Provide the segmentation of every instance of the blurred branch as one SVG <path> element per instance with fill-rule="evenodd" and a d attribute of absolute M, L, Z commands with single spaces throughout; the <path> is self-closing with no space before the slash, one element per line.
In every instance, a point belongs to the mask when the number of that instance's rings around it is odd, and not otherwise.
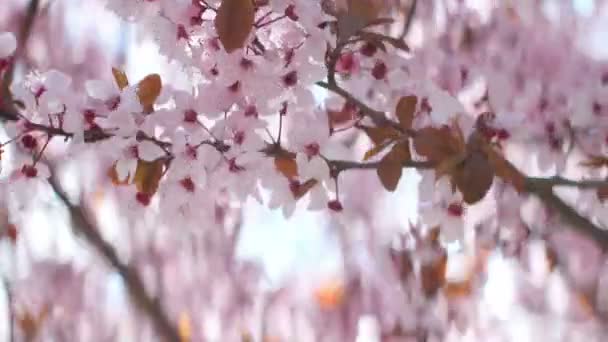
<path fill-rule="evenodd" d="M 535 195 L 551 208 L 557 212 L 565 221 L 569 223 L 572 228 L 588 236 L 599 243 L 603 249 L 608 248 L 608 230 L 602 228 L 595 224 L 589 219 L 583 216 L 579 213 L 570 205 L 565 202 L 553 192 L 553 186 L 565 185 L 574 186 L 582 188 L 589 188 L 589 185 L 596 183 L 595 181 L 579 182 L 556 177 L 560 181 L 552 181 L 552 178 L 545 179 L 533 178 L 530 177 L 526 179 L 526 191 Z M 604 186 L 608 185 L 608 182 L 597 181 L 597 183 L 603 183 Z"/>
<path fill-rule="evenodd" d="M 15 322 L 15 317 L 13 303 L 13 295 L 12 291 L 11 286 L 8 279 L 4 279 L 3 281 L 6 294 L 7 307 L 8 319 L 7 326 L 8 330 L 7 334 L 9 339 L 7 340 L 10 342 L 15 342 L 14 326 Z"/>
<path fill-rule="evenodd" d="M 412 0 L 405 19 L 404 20 L 404 25 L 402 29 L 401 33 L 399 37 L 400 39 L 404 39 L 406 37 L 410 30 L 414 17 L 417 5 L 417 0 Z"/>
<path fill-rule="evenodd" d="M 15 66 L 17 58 L 21 55 L 23 55 L 29 39 L 39 7 L 40 0 L 31 0 L 28 6 L 23 24 L 19 33 L 17 50 L 15 53 L 15 61 L 13 61 L 5 72 L 0 89 L 0 103 L 7 108 L 0 109 L 0 117 L 10 120 L 17 120 L 18 118 L 10 94 L 10 85 L 14 77 Z"/>
<path fill-rule="evenodd" d="M 159 302 L 155 299 L 146 291 L 145 286 L 141 278 L 135 269 L 124 263 L 120 260 L 115 249 L 108 242 L 104 240 L 99 231 L 88 221 L 83 208 L 71 204 L 58 182 L 53 173 L 49 181 L 51 187 L 68 209 L 71 219 L 73 229 L 84 236 L 88 243 L 93 246 L 98 253 L 119 273 L 125 283 L 127 289 L 131 299 L 134 303 L 152 322 L 154 327 L 157 331 L 166 341 L 175 342 L 180 342 L 180 336 L 177 329 L 175 328 Z"/>

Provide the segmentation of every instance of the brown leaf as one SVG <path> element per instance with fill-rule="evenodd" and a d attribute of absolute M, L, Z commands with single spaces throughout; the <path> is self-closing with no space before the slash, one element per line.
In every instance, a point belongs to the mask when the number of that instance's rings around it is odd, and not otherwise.
<path fill-rule="evenodd" d="M 298 176 L 298 171 L 297 164 L 294 158 L 292 158 L 281 156 L 277 156 L 274 161 L 276 169 L 284 175 L 288 179 L 292 179 Z"/>
<path fill-rule="evenodd" d="M 395 190 L 402 175 L 402 165 L 387 158 L 388 153 L 380 162 L 376 170 L 379 178 L 384 188 L 391 192 L 395 191 Z"/>
<path fill-rule="evenodd" d="M 402 175 L 402 170 L 404 162 L 412 160 L 409 149 L 409 145 L 407 141 L 397 143 L 392 147 L 391 151 L 382 158 L 376 170 L 379 178 L 382 184 L 387 190 L 391 192 L 395 190 Z"/>
<path fill-rule="evenodd" d="M 340 41 L 346 41 L 351 37 L 357 34 L 361 30 L 374 22 L 377 18 L 383 6 L 382 2 L 371 0 L 347 0 L 347 6 L 346 10 L 341 10 L 337 15 L 338 39 Z"/>
<path fill-rule="evenodd" d="M 384 157 L 390 160 L 398 163 L 402 165 L 406 162 L 411 161 L 411 156 L 409 144 L 409 141 L 401 141 L 394 144 L 390 152 Z"/>
<path fill-rule="evenodd" d="M 243 48 L 249 36 L 254 24 L 255 10 L 252 0 L 223 0 L 217 11 L 217 14 L 214 21 L 215 26 L 219 39 L 228 54 L 238 49 Z"/>
<path fill-rule="evenodd" d="M 153 110 L 153 105 L 156 100 L 160 94 L 162 86 L 162 82 L 160 76 L 157 74 L 150 74 L 140 81 L 138 85 L 137 94 L 140 102 L 144 108 L 144 113 L 151 113 Z"/>
<path fill-rule="evenodd" d="M 396 107 L 396 115 L 402 128 L 407 130 L 411 128 L 414 116 L 416 110 L 417 100 L 417 96 L 403 96 L 399 101 Z"/>
<path fill-rule="evenodd" d="M 447 256 L 444 252 L 438 259 L 432 262 L 425 264 L 421 266 L 420 271 L 422 287 L 426 296 L 430 297 L 436 294 L 439 289 L 445 284 L 446 278 L 447 260 Z"/>
<path fill-rule="evenodd" d="M 437 180 L 441 179 L 445 175 L 449 175 L 455 172 L 456 169 L 462 166 L 467 157 L 466 151 L 461 153 L 457 154 L 446 159 L 440 162 L 435 168 L 435 179 Z"/>
<path fill-rule="evenodd" d="M 417 132 L 414 138 L 414 146 L 417 153 L 425 157 L 430 161 L 435 162 L 440 162 L 452 156 L 459 154 L 464 151 L 464 142 L 462 142 L 458 134 L 452 133 L 449 127 L 445 126 L 441 128 L 427 127 L 422 129 Z"/>
<path fill-rule="evenodd" d="M 379 145 L 387 140 L 395 140 L 402 134 L 393 127 L 375 127 L 363 126 L 361 127 L 375 145 Z"/>
<path fill-rule="evenodd" d="M 493 182 L 494 174 L 491 164 L 482 153 L 476 151 L 469 154 L 461 166 L 455 169 L 452 173 L 452 180 L 453 182 L 463 195 L 463 200 L 468 204 L 472 204 L 478 202 L 484 197 L 490 188 Z"/>
<path fill-rule="evenodd" d="M 166 161 L 162 159 L 158 159 L 150 162 L 142 160 L 138 160 L 135 176 L 133 178 L 133 183 L 135 183 L 136 187 L 139 192 L 145 193 L 151 195 L 155 193 L 158 188 L 159 183 L 163 173 L 163 168 Z"/>
<path fill-rule="evenodd" d="M 296 200 L 300 199 L 302 197 L 315 186 L 318 182 L 316 179 L 310 179 L 305 182 L 299 185 L 296 189 L 292 189 L 292 192 Z"/>
<path fill-rule="evenodd" d="M 114 77 L 116 84 L 120 90 L 121 90 L 128 86 L 129 84 L 128 79 L 126 75 L 123 71 L 113 67 L 112 69 L 112 73 Z"/>

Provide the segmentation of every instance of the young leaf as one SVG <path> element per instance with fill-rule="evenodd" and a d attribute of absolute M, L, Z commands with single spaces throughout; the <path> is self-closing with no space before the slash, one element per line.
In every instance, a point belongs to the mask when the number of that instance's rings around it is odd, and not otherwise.
<path fill-rule="evenodd" d="M 416 109 L 417 101 L 417 96 L 405 96 L 400 99 L 396 107 L 396 115 L 402 128 L 405 129 L 411 129 L 413 120 Z"/>
<path fill-rule="evenodd" d="M 294 158 L 280 156 L 275 157 L 274 161 L 276 169 L 284 175 L 288 179 L 292 179 L 298 176 L 297 164 Z"/>
<path fill-rule="evenodd" d="M 218 9 L 214 22 L 219 39 L 228 54 L 238 49 L 243 48 L 252 29 L 254 24 L 255 10 L 252 0 L 223 0 Z"/>
<path fill-rule="evenodd" d="M 137 94 L 140 102 L 144 108 L 144 113 L 151 113 L 153 110 L 153 105 L 157 98 L 160 94 L 162 86 L 161 77 L 157 74 L 150 74 L 140 81 L 138 85 Z"/>
<path fill-rule="evenodd" d="M 133 178 L 133 183 L 135 183 L 136 187 L 139 192 L 151 195 L 155 193 L 158 188 L 159 183 L 163 173 L 163 169 L 165 161 L 162 159 L 158 159 L 150 162 L 142 160 L 138 160 L 135 176 Z"/>
<path fill-rule="evenodd" d="M 123 71 L 113 67 L 112 69 L 112 73 L 114 77 L 116 84 L 120 90 L 121 90 L 128 86 L 129 84 L 128 79 L 126 75 Z"/>

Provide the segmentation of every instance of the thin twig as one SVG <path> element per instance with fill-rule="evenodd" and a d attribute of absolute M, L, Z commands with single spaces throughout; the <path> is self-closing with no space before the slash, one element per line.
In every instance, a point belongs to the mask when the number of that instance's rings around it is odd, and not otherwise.
<path fill-rule="evenodd" d="M 318 81 L 316 85 L 331 91 L 345 99 L 348 102 L 350 102 L 360 108 L 363 114 L 367 116 L 372 120 L 375 125 L 379 126 L 383 126 L 387 125 L 400 127 L 397 124 L 386 118 L 384 112 L 378 111 L 370 107 L 336 84 L 331 84 L 330 82 Z"/>
<path fill-rule="evenodd" d="M 120 259 L 115 249 L 104 239 L 96 228 L 88 220 L 82 207 L 72 205 L 60 186 L 57 179 L 52 175 L 49 181 L 52 188 L 68 209 L 71 217 L 72 225 L 73 229 L 82 235 L 94 248 L 119 274 L 125 283 L 131 299 L 140 310 L 148 316 L 157 332 L 167 341 L 174 342 L 180 342 L 180 337 L 179 332 L 174 326 L 159 302 L 148 293 L 140 276 L 135 269 L 124 263 Z"/>

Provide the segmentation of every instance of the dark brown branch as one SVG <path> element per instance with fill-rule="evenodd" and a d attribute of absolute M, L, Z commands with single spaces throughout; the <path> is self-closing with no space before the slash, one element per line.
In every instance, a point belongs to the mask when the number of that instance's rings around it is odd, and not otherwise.
<path fill-rule="evenodd" d="M 375 169 L 379 166 L 380 162 L 379 161 L 375 162 L 363 163 L 351 161 L 341 160 L 329 160 L 330 167 L 333 167 L 335 172 L 339 173 L 343 171 L 356 169 L 363 170 Z M 403 164 L 404 167 L 408 168 L 425 169 L 430 169 L 435 165 L 431 162 L 427 161 L 410 161 Z"/>
<path fill-rule="evenodd" d="M 579 181 L 567 179 L 559 176 L 548 178 L 526 177 L 526 192 L 536 196 L 540 199 L 547 205 L 560 214 L 560 216 L 576 230 L 588 236 L 599 243 L 604 248 L 608 248 L 608 230 L 603 229 L 592 222 L 580 214 L 572 207 L 566 203 L 553 192 L 553 188 L 557 186 L 569 186 L 584 189 L 591 189 L 604 186 L 608 186 L 608 181 L 598 180 L 585 180 Z M 348 170 L 375 170 L 379 166 L 380 162 L 374 162 L 362 163 L 350 161 L 339 160 L 327 161 L 336 173 Z M 425 161 L 410 161 L 402 166 L 420 169 L 432 169 L 435 165 L 431 162 Z"/>
<path fill-rule="evenodd" d="M 136 306 L 151 320 L 155 329 L 166 341 L 175 342 L 180 342 L 180 337 L 179 332 L 174 326 L 159 302 L 148 293 L 141 278 L 135 269 L 126 264 L 121 261 L 112 245 L 105 241 L 97 229 L 88 220 L 82 208 L 71 204 L 55 178 L 53 176 L 48 180 L 52 188 L 69 210 L 73 229 L 84 237 L 95 249 L 120 275 L 125 283 L 127 289 L 131 298 Z"/>
<path fill-rule="evenodd" d="M 602 249 L 608 248 L 608 230 L 603 229 L 592 222 L 587 218 L 578 213 L 574 208 L 566 203 L 558 196 L 554 192 L 550 183 L 540 182 L 533 178 L 528 178 L 527 180 L 526 189 L 529 193 L 534 194 L 552 209 L 559 213 L 562 218 L 575 230 L 583 234 L 588 236 L 599 243 Z"/>
<path fill-rule="evenodd" d="M 606 186 L 608 186 L 608 180 L 573 180 L 564 178 L 560 176 L 552 176 L 554 177 L 546 178 L 528 177 L 528 181 L 538 185 L 549 186 L 553 187 L 556 186 L 562 186 L 575 187 L 581 189 L 594 189 Z"/>
<path fill-rule="evenodd" d="M 402 29 L 402 31 L 399 37 L 401 39 L 405 38 L 409 32 L 413 21 L 417 5 L 417 0 L 412 0 L 412 2 L 410 6 L 406 17 L 404 21 L 404 25 Z"/>

